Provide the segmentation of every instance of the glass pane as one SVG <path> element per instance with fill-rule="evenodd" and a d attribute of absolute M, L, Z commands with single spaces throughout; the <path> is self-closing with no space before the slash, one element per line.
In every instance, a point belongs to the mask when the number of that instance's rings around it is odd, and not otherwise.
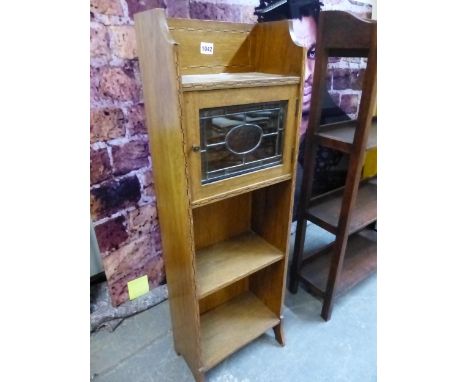
<path fill-rule="evenodd" d="M 202 176 L 202 185 L 215 181 L 282 164 L 284 123 L 287 109 L 287 101 L 274 102 L 213 108 L 200 110 L 200 125 Z"/>

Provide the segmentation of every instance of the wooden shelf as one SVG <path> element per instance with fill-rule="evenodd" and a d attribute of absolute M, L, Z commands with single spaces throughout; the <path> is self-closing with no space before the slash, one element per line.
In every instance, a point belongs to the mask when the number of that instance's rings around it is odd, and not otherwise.
<path fill-rule="evenodd" d="M 354 137 L 354 133 L 356 129 L 356 120 L 340 122 L 320 126 L 315 136 L 317 139 L 318 144 L 323 146 L 338 150 L 345 153 L 350 153 L 352 146 Z M 377 147 L 377 121 L 375 118 L 371 124 L 367 140 L 366 151 Z"/>
<path fill-rule="evenodd" d="M 340 214 L 344 189 L 338 190 L 324 195 L 323 197 L 315 198 L 312 206 L 307 209 L 306 214 L 307 219 L 336 235 Z M 349 226 L 349 234 L 355 233 L 373 222 L 377 220 L 377 185 L 370 182 L 366 182 L 361 184 L 359 188 L 355 206 L 351 214 Z"/>
<path fill-rule="evenodd" d="M 183 91 L 189 91 L 204 90 L 241 88 L 248 87 L 269 86 L 282 85 L 299 84 L 300 80 L 299 76 L 286 75 L 254 72 L 247 72 L 245 73 L 228 73 L 206 74 L 198 74 L 182 75 L 181 77 L 182 87 Z"/>
<path fill-rule="evenodd" d="M 197 251 L 196 256 L 197 277 L 198 295 L 200 299 L 225 287 L 284 258 L 284 254 L 274 246 L 270 244 L 253 232 L 246 233 Z"/>
<path fill-rule="evenodd" d="M 274 315 L 255 295 L 250 292 L 245 293 L 236 297 L 224 304 L 206 313 L 201 316 L 201 344 L 203 371 L 208 370 L 234 352 L 280 322 L 279 318 Z"/>
<path fill-rule="evenodd" d="M 337 282 L 336 296 L 343 294 L 376 271 L 377 267 L 377 232 L 372 230 L 364 230 L 349 237 L 343 266 L 340 278 Z M 301 279 L 312 286 L 311 291 L 322 297 L 325 290 L 330 268 L 330 262 L 333 251 L 333 246 L 329 246 L 326 250 L 315 256 L 311 256 L 301 269 L 300 276 Z"/>

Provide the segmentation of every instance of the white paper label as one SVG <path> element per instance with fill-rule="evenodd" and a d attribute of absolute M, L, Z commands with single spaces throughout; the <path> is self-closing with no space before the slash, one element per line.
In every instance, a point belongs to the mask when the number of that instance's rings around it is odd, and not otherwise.
<path fill-rule="evenodd" d="M 212 55 L 214 51 L 214 44 L 212 43 L 205 42 L 201 42 L 200 49 L 201 54 L 205 54 Z"/>

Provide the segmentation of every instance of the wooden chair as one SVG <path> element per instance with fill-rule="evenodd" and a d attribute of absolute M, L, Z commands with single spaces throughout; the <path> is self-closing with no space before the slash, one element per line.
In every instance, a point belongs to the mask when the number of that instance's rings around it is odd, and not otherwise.
<path fill-rule="evenodd" d="M 335 296 L 347 290 L 376 270 L 376 233 L 363 230 L 376 220 L 376 184 L 372 181 L 361 182 L 361 171 L 366 150 L 376 147 L 376 120 L 372 121 L 376 97 L 377 41 L 377 22 L 358 18 L 349 13 L 341 11 L 324 11 L 320 13 L 313 90 L 314 95 L 323 94 L 326 83 L 328 57 L 367 57 L 367 66 L 363 81 L 362 93 L 357 120 L 320 125 L 321 106 L 322 98 L 317 96 L 312 97 L 309 125 L 306 135 L 304 174 L 299 203 L 295 244 L 291 269 L 289 290 L 293 293 L 297 292 L 299 281 L 305 282 L 311 292 L 324 299 L 321 315 L 325 320 L 330 320 Z M 345 186 L 341 189 L 311 199 L 316 153 L 319 144 L 349 154 L 348 168 Z M 304 259 L 303 254 L 307 221 L 311 221 L 336 235 L 335 242 Z M 351 259 L 346 264 L 346 258 Z"/>

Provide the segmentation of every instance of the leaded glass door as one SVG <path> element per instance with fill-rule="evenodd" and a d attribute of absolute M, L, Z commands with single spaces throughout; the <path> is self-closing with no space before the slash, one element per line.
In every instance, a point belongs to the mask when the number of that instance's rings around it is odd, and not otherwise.
<path fill-rule="evenodd" d="M 292 144 L 298 131 L 296 111 L 298 95 L 296 86 L 276 86 L 270 87 L 201 91 L 193 91 L 184 93 L 185 108 L 188 112 L 185 117 L 186 143 L 187 154 L 189 158 L 192 193 L 193 200 L 195 204 L 201 199 L 223 193 L 231 193 L 255 183 L 271 181 L 275 178 L 286 179 L 290 178 L 295 158 L 295 148 Z"/>

